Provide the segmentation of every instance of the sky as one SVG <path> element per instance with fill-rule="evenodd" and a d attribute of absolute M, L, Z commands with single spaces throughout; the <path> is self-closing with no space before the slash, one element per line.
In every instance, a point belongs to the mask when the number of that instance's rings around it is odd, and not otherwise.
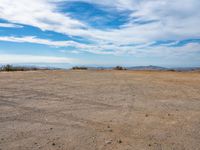
<path fill-rule="evenodd" d="M 118 65 L 127 66 L 140 66 L 153 65 L 167 67 L 195 67 L 200 66 L 200 0 L 0 0 L 0 64 L 30 64 L 45 65 L 63 67 L 79 65 L 96 66 L 114 66 Z"/>

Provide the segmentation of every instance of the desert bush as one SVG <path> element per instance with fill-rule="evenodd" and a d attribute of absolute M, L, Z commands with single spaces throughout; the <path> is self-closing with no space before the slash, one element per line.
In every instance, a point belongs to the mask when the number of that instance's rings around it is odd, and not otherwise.
<path fill-rule="evenodd" d="M 117 66 L 112 69 L 116 70 L 128 70 L 126 68 L 119 66 Z"/>
<path fill-rule="evenodd" d="M 169 69 L 168 71 L 173 72 L 177 71 L 174 69 Z"/>
<path fill-rule="evenodd" d="M 8 64 L 8 65 L 3 66 L 1 69 L 1 71 L 15 71 L 15 68 L 11 65 Z"/>
<path fill-rule="evenodd" d="M 88 68 L 86 67 L 80 67 L 76 66 L 71 69 L 73 70 L 88 70 Z"/>
<path fill-rule="evenodd" d="M 9 72 L 14 71 L 24 71 L 39 70 L 50 70 L 47 68 L 42 68 L 44 69 L 35 67 L 28 67 L 18 66 L 14 66 L 7 64 L 9 65 L 2 66 L 0 69 L 0 71 L 5 71 Z"/>

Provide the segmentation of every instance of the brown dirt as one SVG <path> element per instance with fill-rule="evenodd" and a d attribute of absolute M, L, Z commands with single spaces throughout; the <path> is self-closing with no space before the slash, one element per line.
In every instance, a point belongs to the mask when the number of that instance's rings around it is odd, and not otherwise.
<path fill-rule="evenodd" d="M 163 72 L 147 71 L 34 71 L 28 72 L 0 72 L 0 150 L 36 150 L 40 149 L 49 150 L 200 150 L 200 73 Z"/>

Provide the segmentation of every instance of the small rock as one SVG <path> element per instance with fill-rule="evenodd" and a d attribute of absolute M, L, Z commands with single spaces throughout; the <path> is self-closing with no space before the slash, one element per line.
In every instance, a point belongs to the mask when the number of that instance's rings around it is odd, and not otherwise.
<path fill-rule="evenodd" d="M 113 130 L 111 129 L 107 130 L 110 132 L 113 132 Z"/>
<path fill-rule="evenodd" d="M 170 114 L 167 115 L 170 116 Z"/>
<path fill-rule="evenodd" d="M 53 146 L 55 146 L 55 143 L 52 143 Z"/>
<path fill-rule="evenodd" d="M 107 127 L 108 128 L 110 128 L 109 124 Z"/>
<path fill-rule="evenodd" d="M 53 128 L 50 128 L 51 131 Z"/>
<path fill-rule="evenodd" d="M 121 143 L 122 143 L 122 140 L 119 140 L 116 142 Z"/>
<path fill-rule="evenodd" d="M 109 140 L 104 142 L 107 144 L 111 144 L 112 142 L 112 140 Z"/>
<path fill-rule="evenodd" d="M 148 117 L 150 115 L 146 114 L 145 117 Z"/>
<path fill-rule="evenodd" d="M 153 145 L 150 144 L 147 146 L 151 147 Z"/>

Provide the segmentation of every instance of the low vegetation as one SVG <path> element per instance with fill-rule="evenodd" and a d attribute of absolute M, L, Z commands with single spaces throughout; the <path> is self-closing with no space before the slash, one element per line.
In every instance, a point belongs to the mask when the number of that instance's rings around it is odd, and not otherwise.
<path fill-rule="evenodd" d="M 76 66 L 71 69 L 73 70 L 88 70 L 88 68 L 86 67 L 80 67 Z"/>
<path fill-rule="evenodd" d="M 127 70 L 127 69 L 121 66 L 117 66 L 112 69 L 114 70 Z"/>
<path fill-rule="evenodd" d="M 2 66 L 0 69 L 0 71 L 4 71 L 8 72 L 15 71 L 24 71 L 39 70 L 50 70 L 48 68 L 44 68 L 30 67 L 17 66 L 13 66 L 8 64 L 9 65 Z"/>

